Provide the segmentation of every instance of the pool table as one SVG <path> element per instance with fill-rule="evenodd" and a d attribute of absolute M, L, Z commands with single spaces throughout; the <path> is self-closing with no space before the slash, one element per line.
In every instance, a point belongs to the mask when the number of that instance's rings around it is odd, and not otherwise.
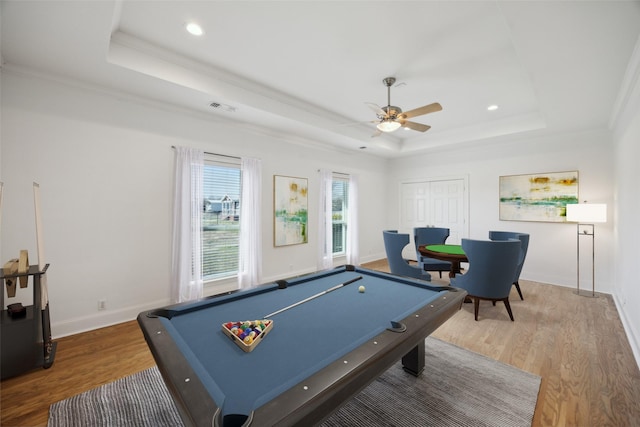
<path fill-rule="evenodd" d="M 426 282 L 347 265 L 330 270 L 279 281 L 248 290 L 139 313 L 138 322 L 185 425 L 206 426 L 308 426 L 319 423 L 400 359 L 405 370 L 418 376 L 424 367 L 425 338 L 461 308 L 466 292 L 458 288 L 434 286 Z M 250 353 L 244 351 L 221 330 L 224 322 L 263 319 L 266 315 L 293 306 L 270 317 L 273 323 L 272 329 Z M 301 304 L 294 304 L 318 294 L 322 294 Z M 356 278 L 354 283 L 338 286 Z"/>

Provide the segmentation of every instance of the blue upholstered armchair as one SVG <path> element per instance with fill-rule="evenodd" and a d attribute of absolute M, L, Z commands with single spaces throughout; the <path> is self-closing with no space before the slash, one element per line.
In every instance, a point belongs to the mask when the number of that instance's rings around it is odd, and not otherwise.
<path fill-rule="evenodd" d="M 462 239 L 462 248 L 466 254 L 469 261 L 468 272 L 451 279 L 451 286 L 458 287 L 466 290 L 469 297 L 473 300 L 475 321 L 478 321 L 479 300 L 491 300 L 495 306 L 496 301 L 503 301 L 511 320 L 514 320 L 509 301 L 509 296 L 517 266 L 521 244 L 520 240 L 493 241 Z"/>
<path fill-rule="evenodd" d="M 410 239 L 409 234 L 398 233 L 397 230 L 384 230 L 383 233 L 384 244 L 390 271 L 393 274 L 401 276 L 405 276 L 430 281 L 431 279 L 431 275 L 418 266 L 412 265 L 409 264 L 408 260 L 403 258 L 402 253 L 404 247 L 410 243 Z"/>
<path fill-rule="evenodd" d="M 417 227 L 413 229 L 414 235 L 414 240 L 417 258 L 419 267 L 426 271 L 436 271 L 439 273 L 439 277 L 442 278 L 442 272 L 444 271 L 448 272 L 451 268 L 451 263 L 447 261 L 443 261 L 421 255 L 418 250 L 418 246 L 427 245 L 444 244 L 450 233 L 450 228 L 432 227 Z"/>
<path fill-rule="evenodd" d="M 521 246 L 517 269 L 513 280 L 513 284 L 516 288 L 516 289 L 522 301 L 523 299 L 523 295 L 519 283 L 519 278 L 526 256 L 528 248 L 530 235 L 525 233 L 501 231 L 489 231 L 489 240 L 502 240 L 517 239 L 521 241 Z"/>

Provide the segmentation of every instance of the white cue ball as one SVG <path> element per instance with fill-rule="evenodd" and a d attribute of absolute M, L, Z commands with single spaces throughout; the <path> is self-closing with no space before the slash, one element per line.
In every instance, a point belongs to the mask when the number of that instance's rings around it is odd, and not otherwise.
<path fill-rule="evenodd" d="M 364 293 L 365 291 L 365 286 L 361 285 L 362 286 L 359 286 L 358 290 L 360 293 Z"/>

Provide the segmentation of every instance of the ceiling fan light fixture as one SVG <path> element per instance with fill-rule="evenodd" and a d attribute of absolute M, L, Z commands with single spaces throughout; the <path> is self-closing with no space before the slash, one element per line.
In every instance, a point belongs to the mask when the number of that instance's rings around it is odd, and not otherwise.
<path fill-rule="evenodd" d="M 377 130 L 371 137 L 379 136 L 383 132 L 388 133 L 393 132 L 403 127 L 407 130 L 412 130 L 422 132 L 429 130 L 430 126 L 415 122 L 409 121 L 407 119 L 443 110 L 442 106 L 437 102 L 404 112 L 399 107 L 391 105 L 390 89 L 396 80 L 394 77 L 388 77 L 382 80 L 387 89 L 387 107 L 381 107 L 372 103 L 365 103 L 376 113 L 378 120 L 376 126 Z M 371 121 L 374 123 L 377 121 Z"/>
<path fill-rule="evenodd" d="M 376 126 L 380 131 L 385 132 L 392 132 L 396 130 L 401 127 L 401 124 L 398 122 L 390 119 L 386 119 L 382 121 Z"/>

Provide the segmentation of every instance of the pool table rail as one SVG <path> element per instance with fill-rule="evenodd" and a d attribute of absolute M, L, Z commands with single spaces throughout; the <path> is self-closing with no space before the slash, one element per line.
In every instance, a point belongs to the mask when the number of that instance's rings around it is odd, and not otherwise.
<path fill-rule="evenodd" d="M 169 310 L 152 310 L 154 311 L 140 313 L 137 319 L 150 350 L 181 417 L 186 426 L 202 426 L 202 420 L 214 420 L 219 410 L 217 406 L 209 404 L 214 401 L 208 390 L 200 380 L 189 361 L 182 354 L 180 349 L 158 317 Z"/>

